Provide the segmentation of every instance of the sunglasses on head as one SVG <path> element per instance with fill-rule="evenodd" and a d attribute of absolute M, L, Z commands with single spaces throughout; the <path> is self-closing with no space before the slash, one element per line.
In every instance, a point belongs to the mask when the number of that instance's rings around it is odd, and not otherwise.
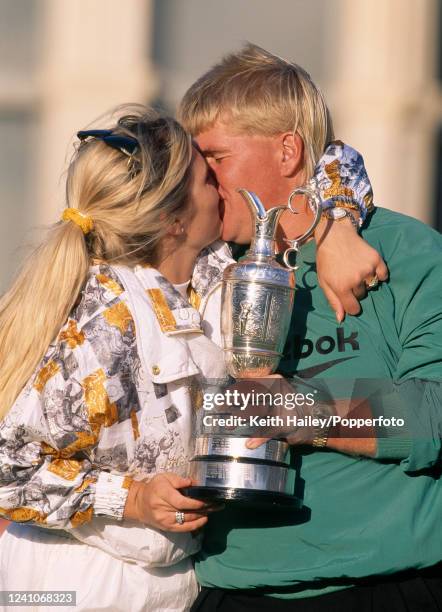
<path fill-rule="evenodd" d="M 111 147 L 120 151 L 130 157 L 136 152 L 139 146 L 138 141 L 134 138 L 113 133 L 112 130 L 100 129 L 94 130 L 82 130 L 77 133 L 77 137 L 82 141 L 89 137 L 95 138 L 101 140 Z"/>

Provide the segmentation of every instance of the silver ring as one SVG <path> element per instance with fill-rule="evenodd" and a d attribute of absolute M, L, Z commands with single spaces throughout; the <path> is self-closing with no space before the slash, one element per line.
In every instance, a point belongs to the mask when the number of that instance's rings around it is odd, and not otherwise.
<path fill-rule="evenodd" d="M 180 525 L 184 524 L 185 520 L 185 517 L 184 512 L 180 511 L 176 511 L 175 513 L 175 517 L 176 523 L 178 523 Z"/>
<path fill-rule="evenodd" d="M 379 280 L 377 275 L 375 274 L 372 279 L 368 282 L 366 280 L 366 284 L 367 290 L 369 290 L 374 288 L 379 284 Z"/>

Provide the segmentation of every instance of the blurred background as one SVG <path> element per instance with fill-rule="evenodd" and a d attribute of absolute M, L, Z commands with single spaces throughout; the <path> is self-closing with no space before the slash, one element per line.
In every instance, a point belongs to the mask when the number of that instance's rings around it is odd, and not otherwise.
<path fill-rule="evenodd" d="M 126 102 L 150 102 L 173 112 L 186 88 L 227 51 L 238 49 L 246 39 L 304 66 L 324 91 L 334 118 L 336 135 L 362 151 L 373 184 L 376 204 L 409 214 L 442 230 L 441 178 L 442 146 L 442 10 L 438 0 L 223 0 L 0 0 L 0 291 L 4 290 L 41 226 L 57 220 L 63 207 L 63 171 L 72 152 L 73 134 L 114 105 Z"/>

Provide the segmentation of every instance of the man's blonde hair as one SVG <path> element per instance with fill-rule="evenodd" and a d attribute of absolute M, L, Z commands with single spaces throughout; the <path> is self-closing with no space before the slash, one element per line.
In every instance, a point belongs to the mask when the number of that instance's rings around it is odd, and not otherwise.
<path fill-rule="evenodd" d="M 274 55 L 264 49 L 249 43 L 239 52 L 228 55 L 195 82 L 185 94 L 179 108 L 178 116 L 185 129 L 195 136 L 212 127 L 218 120 L 227 125 L 234 133 L 243 134 L 271 136 L 288 131 L 300 134 L 304 144 L 304 159 L 306 178 L 312 177 L 315 166 L 326 146 L 334 138 L 331 117 L 323 96 L 306 71 L 296 64 Z"/>

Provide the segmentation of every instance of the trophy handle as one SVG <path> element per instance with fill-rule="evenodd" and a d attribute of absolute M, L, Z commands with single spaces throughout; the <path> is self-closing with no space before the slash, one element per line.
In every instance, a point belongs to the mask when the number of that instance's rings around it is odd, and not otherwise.
<path fill-rule="evenodd" d="M 283 258 L 284 263 L 288 269 L 296 270 L 297 266 L 292 266 L 289 262 L 289 255 L 293 252 L 297 252 L 302 243 L 309 237 L 311 236 L 319 223 L 321 219 L 322 209 L 318 196 L 311 188 L 305 187 L 299 187 L 292 191 L 289 197 L 287 206 L 293 214 L 298 214 L 296 210 L 292 207 L 292 201 L 295 196 L 299 194 L 306 195 L 308 199 L 310 207 L 314 214 L 314 218 L 312 223 L 308 229 L 299 237 L 293 240 L 285 240 L 290 246 L 284 251 Z"/>

